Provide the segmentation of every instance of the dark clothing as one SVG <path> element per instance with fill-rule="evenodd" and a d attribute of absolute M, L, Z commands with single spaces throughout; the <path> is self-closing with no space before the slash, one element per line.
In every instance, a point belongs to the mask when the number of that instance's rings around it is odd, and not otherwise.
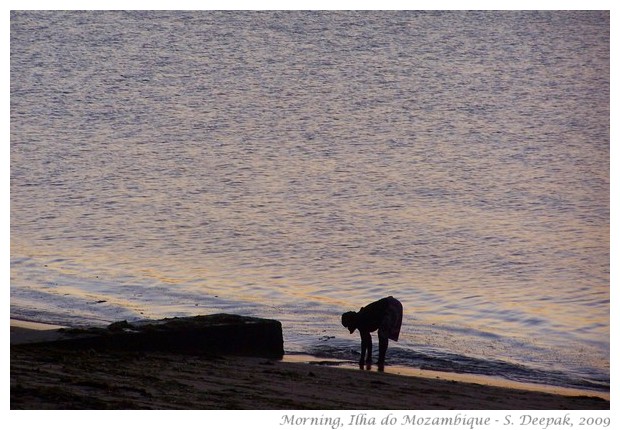
<path fill-rule="evenodd" d="M 357 315 L 357 329 L 361 332 L 372 332 L 379 329 L 379 336 L 388 338 L 397 342 L 402 322 L 402 306 L 399 301 L 391 296 L 379 300 L 361 308 Z"/>

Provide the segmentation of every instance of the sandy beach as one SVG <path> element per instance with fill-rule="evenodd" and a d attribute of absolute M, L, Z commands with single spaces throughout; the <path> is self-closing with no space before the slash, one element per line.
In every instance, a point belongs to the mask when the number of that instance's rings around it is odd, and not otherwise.
<path fill-rule="evenodd" d="M 14 326 L 11 330 L 11 409 L 154 409 L 325 410 L 345 409 L 354 410 L 450 410 L 506 410 L 565 409 L 572 410 L 609 409 L 609 401 L 595 396 L 562 395 L 459 381 L 436 377 L 432 378 L 363 371 L 339 366 L 303 363 L 244 356 L 210 356 L 157 352 L 68 350 L 59 348 L 53 343 L 28 343 L 57 339 L 58 331 Z"/>

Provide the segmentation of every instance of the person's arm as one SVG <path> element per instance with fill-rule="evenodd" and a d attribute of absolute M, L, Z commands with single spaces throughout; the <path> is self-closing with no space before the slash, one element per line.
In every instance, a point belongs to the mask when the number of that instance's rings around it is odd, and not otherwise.
<path fill-rule="evenodd" d="M 371 364 L 372 360 L 371 361 L 372 353 L 372 341 L 371 337 L 370 332 L 364 331 L 360 331 L 361 341 L 361 355 L 359 363 L 362 368 L 364 365 L 364 363 Z"/>

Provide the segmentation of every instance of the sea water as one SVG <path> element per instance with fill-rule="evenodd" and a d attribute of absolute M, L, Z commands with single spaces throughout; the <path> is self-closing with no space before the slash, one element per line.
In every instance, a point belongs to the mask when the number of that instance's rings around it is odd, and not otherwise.
<path fill-rule="evenodd" d="M 400 341 L 389 345 L 388 363 L 427 369 L 493 375 L 521 381 L 604 390 L 609 390 L 610 236 L 609 13 L 604 11 L 390 12 L 33 11 L 11 13 L 10 77 L 11 317 L 75 326 L 224 312 L 279 319 L 284 325 L 285 351 L 358 361 L 359 337 L 340 326 L 340 314 L 389 295 L 399 298 L 405 309 Z"/>

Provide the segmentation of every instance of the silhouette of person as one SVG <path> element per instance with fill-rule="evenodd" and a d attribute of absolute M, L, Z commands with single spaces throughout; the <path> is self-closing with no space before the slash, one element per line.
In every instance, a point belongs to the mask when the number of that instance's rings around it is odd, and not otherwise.
<path fill-rule="evenodd" d="M 379 358 L 377 363 L 379 372 L 384 370 L 385 360 L 389 339 L 398 341 L 402 320 L 403 308 L 401 303 L 395 297 L 390 296 L 381 299 L 366 306 L 361 308 L 359 312 L 349 312 L 343 313 L 341 321 L 343 326 L 347 328 L 351 334 L 357 329 L 359 331 L 361 339 L 361 357 L 359 363 L 360 369 L 364 369 L 365 362 L 369 371 L 372 363 L 372 339 L 370 333 L 378 329 L 379 347 Z"/>

